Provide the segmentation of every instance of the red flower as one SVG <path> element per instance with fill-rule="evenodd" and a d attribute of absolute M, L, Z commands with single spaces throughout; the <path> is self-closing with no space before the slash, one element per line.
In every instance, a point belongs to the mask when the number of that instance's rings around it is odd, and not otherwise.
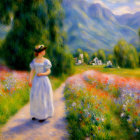
<path fill-rule="evenodd" d="M 80 115 L 81 114 L 84 112 L 80 111 Z"/>
<path fill-rule="evenodd" d="M 138 116 L 138 113 L 137 112 L 133 113 L 137 116 Z"/>
<path fill-rule="evenodd" d="M 99 118 L 96 118 L 96 120 L 99 120 Z"/>

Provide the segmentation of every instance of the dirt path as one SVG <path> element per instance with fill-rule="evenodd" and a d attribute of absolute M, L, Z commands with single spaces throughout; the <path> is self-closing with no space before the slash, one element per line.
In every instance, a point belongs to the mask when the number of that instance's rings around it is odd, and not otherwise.
<path fill-rule="evenodd" d="M 2 129 L 2 135 L 0 136 L 0 140 L 64 140 L 68 139 L 68 135 L 69 135 L 66 129 L 67 123 L 65 116 L 66 116 L 65 111 L 65 105 L 63 92 L 65 84 L 66 83 L 62 83 L 60 87 L 54 91 L 53 97 L 54 103 L 54 108 L 55 110 L 54 115 L 52 118 L 48 118 L 45 122 L 41 123 L 38 122 L 38 120 L 32 121 L 30 115 L 29 110 L 30 112 L 30 105 L 29 103 L 22 108 L 16 115 L 12 117 Z"/>

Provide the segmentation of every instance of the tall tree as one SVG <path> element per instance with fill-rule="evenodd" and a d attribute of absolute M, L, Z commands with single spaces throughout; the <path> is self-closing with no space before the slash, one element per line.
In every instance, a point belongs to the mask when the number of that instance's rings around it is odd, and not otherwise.
<path fill-rule="evenodd" d="M 72 56 L 69 51 L 68 47 L 65 46 L 65 34 L 63 31 L 63 21 L 64 15 L 60 0 L 13 0 L 15 1 L 9 0 L 3 0 L 0 4 L 0 11 L 2 11 L 0 14 L 0 21 L 5 24 L 11 23 L 10 22 L 11 17 L 13 18 L 12 23 L 12 28 L 6 37 L 6 38 L 3 44 L 3 49 L 5 53 L 5 58 L 7 65 L 16 69 L 29 69 L 29 63 L 33 58 L 33 52 L 34 46 L 38 44 L 43 43 L 48 46 L 46 57 L 47 55 L 53 63 L 52 72 L 52 73 L 57 75 L 61 73 L 68 72 L 68 73 L 72 71 Z M 59 71 L 57 71 L 58 69 L 59 67 Z M 65 59 L 63 58 L 68 57 Z M 66 61 L 68 62 L 63 62 Z"/>
<path fill-rule="evenodd" d="M 54 68 L 54 72 L 57 71 L 57 74 L 59 70 L 60 71 L 68 73 L 74 71 L 73 65 L 74 63 L 73 58 L 68 48 L 65 44 L 66 44 L 66 34 L 63 30 L 63 25 L 64 15 L 65 17 L 64 12 L 61 6 L 61 4 L 62 0 L 46 0 L 47 6 L 47 11 L 49 20 L 48 23 L 47 29 L 49 32 L 49 38 L 48 47 L 49 45 L 48 51 L 48 55 L 51 60 L 52 60 Z M 66 60 L 66 64 L 65 62 Z"/>
<path fill-rule="evenodd" d="M 36 0 L 38 1 L 33 0 L 27 1 L 29 0 L 13 0 L 15 1 L 9 0 L 2 0 L 0 4 L 0 11 L 2 11 L 1 15 L 0 13 L 0 18 L 1 22 L 6 24 L 10 23 L 10 19 L 12 18 L 12 27 L 10 31 L 8 33 L 4 41 L 3 46 L 4 57 L 8 66 L 12 68 L 19 69 L 29 69 L 29 63 L 33 57 L 33 50 L 35 45 L 43 42 L 42 37 L 46 34 L 44 29 L 46 28 L 47 22 L 47 8 L 43 0 Z"/>

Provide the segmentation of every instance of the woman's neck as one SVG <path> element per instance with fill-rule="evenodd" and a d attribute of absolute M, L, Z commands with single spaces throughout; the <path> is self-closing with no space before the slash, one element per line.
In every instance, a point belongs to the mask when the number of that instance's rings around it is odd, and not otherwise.
<path fill-rule="evenodd" d="M 44 57 L 42 56 L 37 56 L 37 59 L 42 59 Z"/>

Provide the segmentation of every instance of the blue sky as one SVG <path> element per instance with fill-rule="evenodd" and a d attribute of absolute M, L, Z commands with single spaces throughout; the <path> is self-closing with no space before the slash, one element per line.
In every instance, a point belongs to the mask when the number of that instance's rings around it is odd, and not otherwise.
<path fill-rule="evenodd" d="M 140 0 L 84 0 L 89 2 L 92 3 L 99 3 L 103 6 L 109 9 L 115 14 L 120 15 L 128 13 L 134 13 L 138 11 L 140 11 Z"/>

